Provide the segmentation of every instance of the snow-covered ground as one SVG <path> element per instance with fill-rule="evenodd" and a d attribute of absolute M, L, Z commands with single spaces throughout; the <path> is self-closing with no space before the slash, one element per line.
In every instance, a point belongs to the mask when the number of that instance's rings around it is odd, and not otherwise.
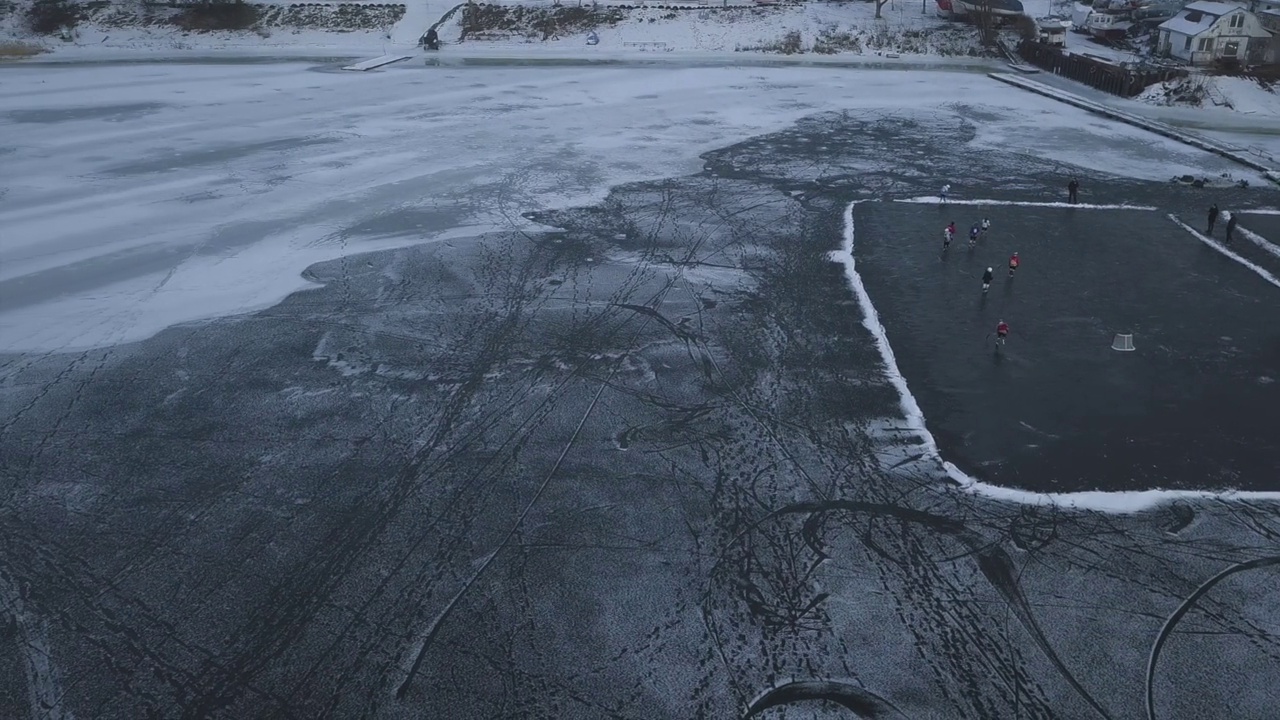
<path fill-rule="evenodd" d="M 638 48 L 628 43 L 663 43 L 668 51 L 730 53 L 780 42 L 789 32 L 799 32 L 806 54 L 824 34 L 845 33 L 860 37 L 857 47 L 842 49 L 843 54 L 876 56 L 886 51 L 928 56 L 963 55 L 978 51 L 972 28 L 937 18 L 932 0 L 924 5 L 908 0 L 891 0 L 882 9 L 883 18 L 877 21 L 872 3 L 807 3 L 799 5 L 760 7 L 730 7 L 673 10 L 656 6 L 627 10 L 625 22 L 596 29 L 601 44 L 587 49 L 585 32 L 569 32 L 547 39 L 505 38 L 473 39 L 458 45 L 460 13 L 439 30 L 451 56 L 498 52 L 591 53 L 598 55 L 651 52 L 653 48 Z M 170 27 L 105 27 L 89 22 L 81 25 L 73 42 L 31 37 L 12 16 L 7 26 L 0 25 L 0 37 L 9 36 L 41 42 L 49 52 L 43 59 L 92 59 L 146 53 L 153 57 L 227 52 L 286 55 L 335 53 L 379 55 L 413 48 L 424 31 L 458 3 L 453 0 L 432 0 L 408 5 L 402 20 L 386 30 L 329 31 L 269 28 L 262 32 L 186 32 Z M 544 8 L 551 3 L 520 3 Z M 932 40 L 921 37 L 936 32 Z"/>

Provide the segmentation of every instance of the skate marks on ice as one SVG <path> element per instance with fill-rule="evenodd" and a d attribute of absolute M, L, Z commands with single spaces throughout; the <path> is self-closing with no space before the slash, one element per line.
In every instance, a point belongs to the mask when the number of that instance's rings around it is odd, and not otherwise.
<path fill-rule="evenodd" d="M 998 593 L 1036 646 L 1068 685 L 1102 718 L 1112 717 L 1078 680 L 1059 656 L 1041 628 L 1032 605 L 1028 601 L 1018 583 L 1014 561 L 1001 545 L 999 539 L 993 540 L 969 528 L 964 522 L 904 506 L 844 500 L 792 504 L 769 514 L 754 524 L 744 535 L 764 524 L 789 515 L 799 515 L 804 517 L 801 535 L 809 548 L 820 561 L 831 557 L 822 536 L 827 514 L 891 518 L 907 524 L 917 525 L 939 535 L 955 540 L 963 551 L 950 555 L 951 562 L 973 557 L 981 575 Z"/>
<path fill-rule="evenodd" d="M 982 206 L 1052 207 L 1057 207 L 1073 209 L 1100 210 L 1130 210 L 1153 211 L 1158 209 L 1154 206 L 1125 204 L 1106 204 L 1076 203 L 1049 201 L 1009 200 L 989 199 L 958 199 L 950 196 L 944 201 L 940 196 L 922 196 L 907 198 L 895 198 L 892 202 L 915 204 L 941 205 Z"/>
<path fill-rule="evenodd" d="M 1268 556 L 1238 563 L 1223 570 L 1204 582 L 1191 595 L 1187 597 L 1169 617 L 1161 628 L 1150 653 L 1147 665 L 1145 684 L 1145 701 L 1148 720 L 1157 720 L 1154 686 L 1154 680 L 1160 655 L 1176 626 L 1201 598 L 1208 594 L 1215 586 L 1230 576 L 1238 573 L 1280 565 L 1280 556 Z"/>
<path fill-rule="evenodd" d="M 1166 216 L 1175 224 L 1198 240 L 1214 250 L 1247 268 L 1272 285 L 1280 288 L 1280 279 L 1264 268 L 1240 255 L 1216 240 L 1204 235 L 1194 228 L 1182 221 L 1176 214 L 1171 213 Z"/>
<path fill-rule="evenodd" d="M 889 701 L 862 688 L 855 682 L 832 680 L 800 680 L 789 682 L 768 690 L 749 704 L 744 718 L 753 718 L 770 709 L 803 702 L 822 701 L 845 708 L 860 718 L 895 720 L 910 720 Z"/>
<path fill-rule="evenodd" d="M 1142 710 L 1142 657 L 1163 619 L 1221 566 L 1251 560 L 1280 533 L 1274 508 L 1199 501 L 1135 515 L 1104 515 L 1045 504 L 1020 506 L 957 490 L 922 441 L 923 418 L 886 374 L 886 355 L 852 288 L 851 182 L 920 193 L 898 161 L 873 162 L 919 143 L 901 124 L 827 117 L 708 160 L 726 172 L 618 188 L 598 205 L 537 215 L 557 232 L 508 232 L 321 263 L 309 273 L 323 285 L 256 314 L 167 330 L 115 357 L 77 388 L 48 383 L 47 362 L 8 386 L 16 399 L 48 384 L 49 393 L 0 436 L 0 464 L 12 478 L 0 548 L 14 587 L 33 587 L 21 611 L 47 623 L 50 662 L 67 681 L 40 690 L 77 716 L 555 718 L 773 718 L 825 700 L 863 716 L 920 720 L 998 717 L 1136 717 Z M 1263 585 L 1202 597 L 1184 619 L 1228 653 L 1163 654 L 1154 696 L 1187 717 L 1210 717 L 1233 680 L 1219 675 L 1225 663 L 1264 681 L 1279 648 L 1268 618 L 1249 613 Z M 1260 689 L 1244 688 L 1242 717 L 1265 705 Z M 758 180 L 790 155 L 789 178 Z M 34 453 L 29 440 L 48 435 L 50 451 Z"/>

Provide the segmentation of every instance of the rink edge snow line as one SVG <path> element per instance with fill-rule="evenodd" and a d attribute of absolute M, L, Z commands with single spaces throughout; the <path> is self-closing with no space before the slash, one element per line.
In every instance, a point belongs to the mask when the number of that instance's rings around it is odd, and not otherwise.
<path fill-rule="evenodd" d="M 949 198 L 944 202 L 940 196 L 920 196 L 909 198 L 895 198 L 892 202 L 914 204 L 958 205 L 987 206 L 1036 207 L 1093 210 L 1118 210 L 1155 211 L 1159 208 L 1152 206 L 1122 204 L 1104 204 L 1074 203 L 1058 201 L 1027 201 L 1005 200 L 975 198 L 971 199 L 963 199 Z"/>
<path fill-rule="evenodd" d="M 859 203 L 876 201 L 861 200 L 849 203 L 844 210 L 841 249 L 828 254 L 832 260 L 841 264 L 863 314 L 863 324 L 872 334 L 890 382 L 899 393 L 899 400 L 907 427 L 920 436 L 920 447 L 926 456 L 938 463 L 945 473 L 964 490 L 988 498 L 1032 505 L 1047 505 L 1114 514 L 1133 514 L 1150 510 L 1180 500 L 1255 501 L 1280 501 L 1280 491 L 1209 491 L 1193 490 L 1085 491 L 1066 493 L 1042 493 L 991 485 L 977 480 L 942 458 L 931 432 L 927 429 L 922 411 L 898 366 L 884 327 L 857 270 L 854 255 L 854 210 Z"/>
<path fill-rule="evenodd" d="M 1261 277 L 1266 281 L 1280 289 L 1280 280 L 1265 269 L 1231 250 L 1223 244 L 1203 234 L 1183 221 L 1176 214 L 1170 213 L 1166 216 L 1184 230 L 1206 245 L 1223 255 L 1237 262 Z"/>
<path fill-rule="evenodd" d="M 1005 73 L 988 73 L 989 77 L 1001 82 L 1140 128 L 1220 156 L 1257 171 L 1274 183 L 1280 186 L 1280 171 L 1216 144 L 1178 131 L 1167 125 L 1142 118 L 1040 83 Z"/>

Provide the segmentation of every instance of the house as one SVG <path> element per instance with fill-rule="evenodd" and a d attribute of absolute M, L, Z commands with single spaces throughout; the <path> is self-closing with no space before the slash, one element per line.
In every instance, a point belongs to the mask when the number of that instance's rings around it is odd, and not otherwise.
<path fill-rule="evenodd" d="M 1263 27 L 1271 31 L 1273 35 L 1280 36 L 1280 0 L 1253 0 L 1250 5 L 1250 11 L 1254 13 L 1258 18 Z"/>
<path fill-rule="evenodd" d="M 1239 5 L 1203 0 L 1198 0 L 1187 5 L 1174 17 L 1158 26 L 1159 35 L 1157 47 L 1160 55 L 1180 59 L 1192 65 L 1203 65 L 1225 60 L 1251 64 L 1263 62 L 1271 51 L 1272 35 L 1260 22 L 1257 16 Z"/>

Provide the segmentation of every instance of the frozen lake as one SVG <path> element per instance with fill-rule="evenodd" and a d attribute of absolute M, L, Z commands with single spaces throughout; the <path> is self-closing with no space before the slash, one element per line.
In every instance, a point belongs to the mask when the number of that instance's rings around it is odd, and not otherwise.
<path fill-rule="evenodd" d="M 0 351 L 71 351 L 138 340 L 174 323 L 261 309 L 308 285 L 300 273 L 308 264 L 356 251 L 382 249 L 519 226 L 521 212 L 598 201 L 614 183 L 687 174 L 701 169 L 700 153 L 769 131 L 815 112 L 866 109 L 942 111 L 938 122 L 976 121 L 975 144 L 1162 181 L 1175 171 L 1239 170 L 1190 150 L 1026 94 L 1013 94 L 974 72 L 856 71 L 847 68 L 569 67 L 433 67 L 398 65 L 373 73 L 328 72 L 338 65 L 200 63 L 2 67 L 0 148 L 8 177 L 0 203 L 5 232 L 0 255 Z M 968 168 L 930 166 L 921 147 L 919 174 L 958 180 Z"/>
<path fill-rule="evenodd" d="M 1024 297 L 1052 328 L 1077 272 L 1113 289 L 1146 243 L 1178 243 L 1151 265 L 1162 285 L 1197 269 L 1188 286 L 1266 345 L 1265 313 L 1280 291 L 1163 218 L 1172 211 L 1197 226 L 1207 201 L 1235 209 L 1274 205 L 1274 190 L 1192 189 L 1167 183 L 1171 175 L 1240 172 L 1220 160 L 962 71 L 680 66 L 393 66 L 379 73 L 338 73 L 330 64 L 196 64 L 0 68 L 0 597 L 9 641 L 0 652 L 0 717 L 479 717 L 634 718 L 841 717 L 841 706 L 895 718 L 1142 717 L 1270 718 L 1280 682 L 1275 503 L 1258 496 L 1018 495 L 1017 503 L 956 486 L 909 418 L 839 254 L 852 201 L 868 244 L 853 248 L 907 380 L 917 392 L 940 447 L 970 469 L 1006 452 L 998 428 L 957 436 L 948 392 L 1002 370 L 966 362 L 959 339 L 978 327 L 962 241 L 947 264 L 937 259 L 938 208 L 889 201 L 933 194 L 947 181 L 955 200 L 1058 201 L 1068 175 L 1082 178 L 1085 201 L 1151 206 L 1152 226 L 1123 210 L 1116 225 L 1044 208 L 1006 211 L 988 242 L 1032 249 L 1013 296 L 993 287 L 991 303 Z M 1127 483 L 1086 470 L 1037 486 L 1033 452 L 1002 482 L 1057 492 L 1164 487 L 1168 473 Z M 1124 256 L 1073 255 L 1062 232 L 1124 232 Z M 1055 434 L 1076 422 L 1024 396 L 1032 428 Z M 917 304 L 948 310 L 919 316 L 914 336 L 947 342 L 915 346 L 898 331 Z M 1236 239 L 1243 260 L 1280 271 L 1266 244 Z M 1115 290 L 1118 304 L 1159 318 L 1156 299 Z M 1276 240 L 1271 215 L 1244 215 L 1241 227 Z M 1082 323 L 1046 348 L 1079 354 Z M 1071 400 L 1071 386 L 1051 386 L 1043 403 Z M 1089 317 L 1117 311 L 1103 297 Z M 1013 345 L 1003 369 L 1020 369 Z"/>

